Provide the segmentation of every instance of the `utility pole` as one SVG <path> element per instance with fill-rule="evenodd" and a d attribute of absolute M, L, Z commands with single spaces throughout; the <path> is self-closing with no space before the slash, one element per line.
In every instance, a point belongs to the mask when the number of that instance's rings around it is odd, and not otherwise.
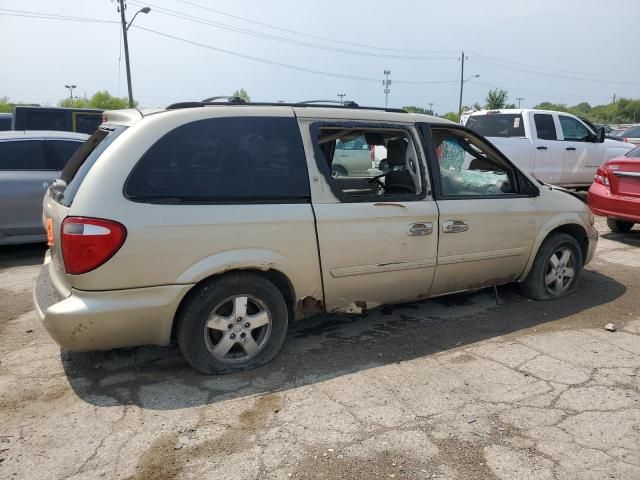
<path fill-rule="evenodd" d="M 341 106 L 344 105 L 344 101 L 343 100 L 346 95 L 347 94 L 341 93 L 337 94 L 337 95 L 340 99 L 340 104 Z"/>
<path fill-rule="evenodd" d="M 517 97 L 516 99 L 518 102 L 518 108 L 521 108 L 521 101 L 524 100 L 524 97 Z"/>
<path fill-rule="evenodd" d="M 72 101 L 74 97 L 73 96 L 73 89 L 77 88 L 76 85 L 69 84 L 71 85 L 65 85 L 65 88 L 69 89 L 70 96 L 70 100 Z"/>
<path fill-rule="evenodd" d="M 392 82 L 389 78 L 389 74 L 390 76 L 391 72 L 390 70 L 384 70 L 385 80 L 382 81 L 382 83 L 385 88 L 384 87 L 385 99 L 385 108 L 388 108 L 388 96 L 390 92 L 390 88 L 389 88 L 392 83 Z"/>
<path fill-rule="evenodd" d="M 432 115 L 433 115 L 433 108 L 432 108 L 434 104 L 434 102 L 428 102 L 429 108 L 429 114 Z"/>
<path fill-rule="evenodd" d="M 458 115 L 458 121 L 459 123 L 461 119 L 462 109 L 462 98 L 463 94 L 464 78 L 464 64 L 465 58 L 464 51 L 461 51 L 461 65 L 460 86 L 459 104 Z"/>
<path fill-rule="evenodd" d="M 131 74 L 129 56 L 128 44 L 127 29 L 127 25 L 125 15 L 125 0 L 118 0 L 119 4 L 119 9 L 121 17 L 122 30 L 123 34 L 123 40 L 125 55 L 126 72 L 127 76 L 127 81 L 129 104 L 129 108 L 133 108 L 134 104 L 132 91 Z"/>
<path fill-rule="evenodd" d="M 613 97 L 612 103 L 615 103 L 616 101 L 616 95 L 614 92 Z"/>

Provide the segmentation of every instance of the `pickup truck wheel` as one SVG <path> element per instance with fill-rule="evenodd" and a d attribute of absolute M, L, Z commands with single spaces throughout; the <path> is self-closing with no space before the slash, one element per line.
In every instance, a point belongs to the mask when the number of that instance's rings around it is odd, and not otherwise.
<path fill-rule="evenodd" d="M 607 218 L 607 224 L 610 229 L 614 232 L 619 233 L 628 233 L 633 227 L 635 223 L 618 220 L 611 218 Z"/>
<path fill-rule="evenodd" d="M 583 266 L 583 260 L 582 251 L 576 240 L 572 236 L 561 233 L 553 233 L 547 237 L 541 246 L 537 254 L 532 268 L 528 276 L 521 285 L 521 289 L 524 295 L 535 300 L 545 300 L 565 297 L 572 292 L 575 288 Z"/>
<path fill-rule="evenodd" d="M 271 282 L 259 276 L 248 273 L 232 273 L 201 285 L 190 295 L 178 319 L 177 340 L 182 353 L 194 369 L 203 374 L 224 374 L 254 368 L 269 362 L 278 354 L 284 342 L 288 323 L 288 311 L 282 294 Z"/>

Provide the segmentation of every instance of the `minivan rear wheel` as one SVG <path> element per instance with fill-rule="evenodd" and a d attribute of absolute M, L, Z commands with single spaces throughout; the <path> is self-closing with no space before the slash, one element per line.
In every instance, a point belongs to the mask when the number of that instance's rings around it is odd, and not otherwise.
<path fill-rule="evenodd" d="M 224 374 L 254 368 L 269 362 L 278 354 L 284 342 L 288 323 L 288 311 L 283 297 L 277 287 L 267 280 L 255 274 L 239 272 L 229 274 L 205 283 L 190 295 L 178 319 L 177 340 L 183 354 L 194 369 L 205 374 Z"/>
<path fill-rule="evenodd" d="M 628 233 L 633 227 L 635 223 L 618 220 L 611 218 L 607 218 L 607 224 L 610 229 L 614 232 L 619 233 Z"/>
<path fill-rule="evenodd" d="M 521 290 L 525 296 L 535 300 L 546 300 L 565 297 L 571 293 L 575 288 L 583 266 L 583 258 L 582 251 L 577 241 L 572 236 L 562 233 L 553 233 L 547 237 L 541 246 L 537 254 L 532 268 L 525 281 L 521 283 Z"/>

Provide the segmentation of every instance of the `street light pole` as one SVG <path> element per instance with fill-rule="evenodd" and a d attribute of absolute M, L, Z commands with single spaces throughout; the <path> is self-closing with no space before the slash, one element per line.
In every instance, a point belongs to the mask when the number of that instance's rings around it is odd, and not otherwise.
<path fill-rule="evenodd" d="M 347 94 L 341 93 L 340 93 L 336 95 L 340 98 L 340 102 L 341 106 L 344 105 L 344 101 L 343 100 L 346 95 Z"/>
<path fill-rule="evenodd" d="M 477 78 L 481 76 L 478 74 L 476 74 L 469 77 L 466 79 L 462 79 L 462 76 L 461 79 L 460 95 L 459 104 L 459 108 L 458 112 L 459 112 L 458 118 L 458 122 L 462 121 L 461 120 L 462 110 L 462 101 L 463 87 L 465 83 L 474 78 Z"/>
<path fill-rule="evenodd" d="M 132 91 L 131 73 L 129 56 L 127 32 L 138 13 L 149 13 L 150 9 L 149 7 L 145 7 L 136 12 L 136 13 L 129 24 L 127 24 L 125 14 L 125 0 L 118 0 L 121 19 L 123 38 L 123 42 L 125 53 L 125 60 L 127 77 L 127 81 L 129 105 L 130 109 L 134 107 L 134 103 Z"/>
<path fill-rule="evenodd" d="M 76 87 L 76 85 L 65 85 L 65 88 L 69 89 L 70 95 L 70 100 L 72 101 L 74 97 L 73 96 L 73 89 L 77 88 Z"/>
<path fill-rule="evenodd" d="M 521 108 L 521 101 L 524 100 L 524 97 L 516 97 L 516 99 L 518 102 L 518 108 Z"/>

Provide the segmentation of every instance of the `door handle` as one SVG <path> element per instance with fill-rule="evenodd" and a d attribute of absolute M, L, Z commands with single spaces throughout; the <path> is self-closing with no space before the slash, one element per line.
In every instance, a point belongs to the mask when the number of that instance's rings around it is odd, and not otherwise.
<path fill-rule="evenodd" d="M 539 146 L 538 145 L 537 150 L 547 150 L 547 147 L 545 146 Z"/>
<path fill-rule="evenodd" d="M 410 236 L 421 236 L 430 235 L 433 231 L 433 224 L 430 222 L 423 222 L 411 224 L 406 233 Z"/>
<path fill-rule="evenodd" d="M 574 147 L 567 147 L 566 150 L 569 151 L 574 151 L 577 149 Z"/>
<path fill-rule="evenodd" d="M 468 222 L 461 220 L 452 220 L 448 221 L 444 221 L 442 225 L 442 229 L 443 233 L 459 233 L 467 231 L 469 228 Z"/>

